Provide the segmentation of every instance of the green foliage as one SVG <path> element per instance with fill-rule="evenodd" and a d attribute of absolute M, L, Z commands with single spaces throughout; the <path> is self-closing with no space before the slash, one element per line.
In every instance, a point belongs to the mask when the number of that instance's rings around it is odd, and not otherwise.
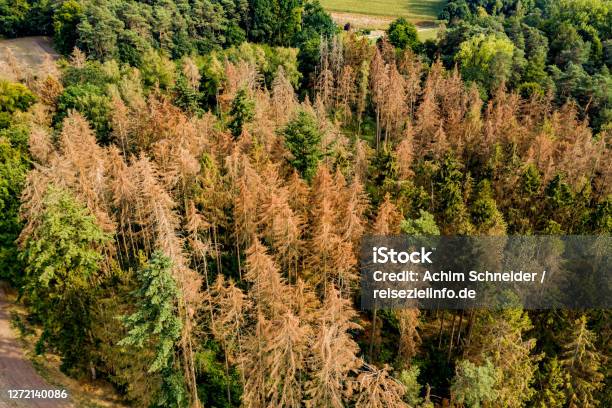
<path fill-rule="evenodd" d="M 233 407 L 240 401 L 242 390 L 241 380 L 239 371 L 234 367 L 227 373 L 223 355 L 220 345 L 211 340 L 206 342 L 204 350 L 196 354 L 196 365 L 198 372 L 199 382 L 200 386 L 198 388 L 199 396 L 204 406 L 227 407 Z M 229 387 L 229 397 L 227 392 Z"/>
<path fill-rule="evenodd" d="M 509 37 L 515 47 L 511 64 L 503 53 L 492 59 L 494 68 L 489 73 L 495 75 L 487 82 L 483 67 L 474 70 L 474 62 L 468 70 L 461 70 L 465 78 L 478 81 L 481 85 L 483 94 L 493 92 L 503 78 L 508 80 L 507 84 L 525 96 L 540 95 L 552 90 L 556 95 L 558 104 L 564 104 L 569 97 L 575 100 L 583 107 L 588 107 L 588 111 L 581 112 L 591 117 L 594 130 L 604 129 L 610 121 L 609 105 L 612 95 L 607 91 L 612 80 L 610 73 L 610 45 L 611 32 L 609 24 L 603 23 L 612 17 L 612 7 L 607 0 L 522 1 L 514 0 L 450 0 L 440 17 L 451 23 L 439 45 L 442 57 L 448 66 L 459 59 L 460 53 L 464 59 L 467 48 L 491 48 L 477 38 L 484 37 L 500 38 Z M 508 46 L 498 42 L 499 49 L 504 49 Z M 511 76 L 507 75 L 507 66 L 511 66 Z M 474 47 L 467 46 L 471 42 Z"/>
<path fill-rule="evenodd" d="M 118 67 L 116 61 L 111 61 L 103 63 L 93 60 L 87 60 L 83 66 L 77 67 L 70 65 L 63 67 L 62 78 L 63 85 L 67 87 L 73 85 L 94 85 L 102 89 L 103 89 L 109 84 L 116 83 L 119 79 Z"/>
<path fill-rule="evenodd" d="M 485 406 L 496 399 L 495 387 L 498 375 L 494 366 L 490 361 L 486 361 L 484 365 L 478 366 L 467 360 L 461 360 L 456 367 L 456 373 L 451 386 L 451 392 L 455 401 L 468 407 L 473 408 L 479 408 L 484 405 Z"/>
<path fill-rule="evenodd" d="M 123 318 L 123 322 L 129 330 L 127 335 L 118 345 L 142 347 L 150 341 L 155 341 L 157 350 L 155 358 L 148 370 L 152 373 L 161 371 L 171 366 L 173 358 L 175 344 L 179 339 L 182 328 L 182 324 L 177 315 L 177 310 L 179 298 L 179 291 L 171 273 L 172 261 L 161 252 L 156 252 L 152 256 L 148 264 L 138 272 L 137 277 L 141 285 L 135 294 L 137 298 L 137 311 L 131 315 Z"/>
<path fill-rule="evenodd" d="M 192 113 L 196 113 L 200 112 L 200 104 L 201 96 L 197 89 L 194 89 L 188 82 L 184 75 L 179 75 L 173 90 L 175 95 L 174 100 L 174 105 L 177 106 L 187 112 Z"/>
<path fill-rule="evenodd" d="M 244 43 L 239 46 L 232 47 L 222 52 L 219 59 L 228 58 L 231 62 L 246 61 L 253 65 L 264 77 L 264 83 L 270 87 L 279 68 L 282 67 L 285 76 L 296 88 L 302 75 L 297 66 L 297 50 L 293 48 L 279 47 L 272 47 L 266 44 L 260 44 Z"/>
<path fill-rule="evenodd" d="M 566 398 L 563 390 L 564 382 L 562 370 L 557 359 L 553 358 L 545 363 L 542 370 L 538 375 L 536 383 L 539 387 L 534 400 L 533 406 L 539 408 L 563 408 L 566 403 Z"/>
<path fill-rule="evenodd" d="M 289 160 L 290 164 L 301 174 L 303 178 L 310 181 L 315 174 L 320 160 L 323 156 L 321 149 L 321 143 L 322 135 L 318 127 L 316 119 L 308 112 L 300 110 L 295 118 L 291 120 L 281 132 L 285 140 L 285 145 L 292 156 Z"/>
<path fill-rule="evenodd" d="M 63 119 L 68 116 L 69 110 L 73 109 L 78 111 L 86 117 L 96 132 L 98 139 L 103 142 L 109 141 L 108 140 L 111 129 L 110 119 L 111 107 L 111 100 L 99 86 L 88 84 L 82 85 L 73 85 L 66 87 L 58 99 L 57 112 L 54 118 L 54 122 L 58 125 L 62 124 Z"/>
<path fill-rule="evenodd" d="M 535 340 L 528 337 L 526 333 L 533 328 L 528 313 L 521 309 L 517 296 L 511 296 L 506 299 L 506 307 L 498 310 L 482 310 L 473 328 L 472 341 L 473 345 L 468 352 L 470 359 L 478 364 L 489 361 L 495 369 L 497 374 L 497 380 L 493 388 L 495 392 L 495 397 L 501 406 L 522 406 L 531 399 L 535 392 L 532 385 L 540 356 L 532 353 L 535 346 Z"/>
<path fill-rule="evenodd" d="M 8 136 L 11 129 L 0 131 L 0 211 L 3 215 L 0 219 L 0 277 L 12 283 L 18 283 L 22 266 L 17 257 L 17 248 L 15 242 L 20 232 L 22 225 L 19 216 L 20 196 L 29 166 L 25 149 L 14 145 Z"/>
<path fill-rule="evenodd" d="M 11 114 L 18 110 L 25 111 L 36 101 L 36 98 L 32 92 L 24 85 L 17 83 L 12 83 L 4 80 L 0 80 L 0 112 L 4 112 Z"/>
<path fill-rule="evenodd" d="M 460 65 L 462 74 L 465 79 L 469 81 L 474 81 L 483 86 L 489 90 L 494 90 L 510 77 L 514 47 L 513 43 L 506 36 L 488 35 L 480 34 L 469 39 L 460 44 L 460 48 L 455 58 Z"/>
<path fill-rule="evenodd" d="M 439 225 L 444 233 L 452 233 L 467 234 L 473 229 L 468 218 L 468 211 L 465 204 L 464 197 L 464 186 L 468 188 L 471 182 L 469 176 L 463 175 L 461 162 L 451 155 L 447 155 L 443 160 L 433 177 L 433 181 L 437 196 L 436 203 L 436 210 L 440 217 Z"/>
<path fill-rule="evenodd" d="M 6 36 L 17 36 L 21 30 L 22 25 L 27 17 L 30 5 L 26 0 L 2 0 L 0 3 L 0 34 Z"/>
<path fill-rule="evenodd" d="M 215 102 L 223 80 L 225 76 L 225 73 L 223 65 L 216 53 L 212 53 L 204 57 L 199 57 L 196 61 L 201 75 L 200 86 L 200 91 L 205 99 L 211 104 Z"/>
<path fill-rule="evenodd" d="M 231 120 L 228 125 L 228 127 L 234 137 L 237 138 L 241 136 L 244 126 L 253 120 L 255 112 L 255 103 L 248 95 L 246 89 L 241 88 L 237 93 L 232 103 L 230 111 Z"/>
<path fill-rule="evenodd" d="M 148 86 L 158 86 L 162 89 L 170 89 L 174 83 L 175 71 L 175 66 L 169 58 L 151 49 L 150 49 L 143 55 L 143 61 L 140 68 L 144 84 Z"/>
<path fill-rule="evenodd" d="M 402 370 L 398 378 L 398 380 L 405 386 L 404 401 L 411 406 L 418 406 L 422 403 L 421 392 L 421 386 L 418 382 L 418 377 L 420 373 L 419 366 L 414 365 L 406 370 Z"/>
<path fill-rule="evenodd" d="M 17 247 L 15 242 L 23 224 L 19 218 L 20 197 L 29 166 L 28 142 L 29 132 L 29 127 L 14 122 L 12 113 L 25 110 L 35 101 L 34 95 L 23 85 L 0 80 L 0 213 L 4 216 L 0 217 L 0 276 L 12 283 L 18 283 L 22 265 L 17 256 Z"/>
<path fill-rule="evenodd" d="M 302 0 L 250 0 L 251 24 L 251 28 L 249 32 L 250 39 L 256 42 L 263 42 L 275 45 L 289 46 L 295 35 L 301 30 Z"/>
<path fill-rule="evenodd" d="M 128 330 L 126 337 L 119 341 L 117 345 L 141 348 L 151 348 L 155 350 L 154 357 L 148 368 L 148 373 L 162 373 L 162 385 L 157 399 L 156 406 L 165 407 L 181 407 L 186 406 L 187 394 L 183 378 L 180 372 L 175 356 L 177 344 L 180 339 L 182 328 L 182 323 L 178 315 L 178 303 L 180 299 L 180 293 L 172 274 L 172 263 L 170 259 L 159 251 L 154 253 L 148 263 L 138 271 L 137 278 L 141 286 L 135 293 L 136 299 L 136 311 L 132 314 L 121 319 Z"/>
<path fill-rule="evenodd" d="M 470 205 L 471 221 L 478 233 L 488 235 L 503 235 L 506 231 L 506 226 L 502 215 L 498 208 L 492 193 L 490 182 L 487 180 L 482 180 L 477 187 L 477 192 L 474 202 Z"/>
<path fill-rule="evenodd" d="M 75 0 L 66 0 L 61 2 L 53 14 L 54 45 L 59 52 L 66 54 L 70 53 L 76 45 L 78 37 L 77 25 L 80 23 L 84 16 L 83 13 L 83 5 Z"/>
<path fill-rule="evenodd" d="M 392 193 L 397 185 L 398 175 L 398 169 L 397 160 L 393 151 L 384 145 L 383 148 L 378 151 L 372 160 L 369 179 L 370 179 L 369 192 L 371 195 L 374 203 L 381 203 L 386 193 Z"/>
<path fill-rule="evenodd" d="M 322 37 L 326 38 L 330 38 L 338 32 L 338 28 L 337 26 L 331 17 L 323 8 L 318 0 L 306 2 L 302 16 L 302 28 L 296 35 L 295 43 L 300 45 L 307 41 L 311 39 L 318 39 Z"/>
<path fill-rule="evenodd" d="M 87 345 L 89 338 L 87 334 L 91 324 L 90 313 L 92 298 L 102 259 L 99 248 L 109 241 L 110 237 L 102 231 L 89 211 L 69 193 L 51 185 L 44 196 L 40 211 L 35 218 L 29 220 L 31 232 L 25 241 L 21 258 L 26 266 L 25 271 L 23 295 L 31 305 L 35 315 L 43 324 L 44 332 L 41 340 L 58 349 L 62 356 L 62 367 L 66 369 L 83 366 L 88 357 Z"/>
<path fill-rule="evenodd" d="M 429 235 L 436 236 L 440 235 L 440 231 L 435 221 L 434 216 L 430 213 L 421 209 L 419 212 L 419 217 L 413 220 L 411 219 L 403 220 L 400 225 L 401 232 L 405 234 L 417 236 L 424 235 Z"/>
<path fill-rule="evenodd" d="M 51 35 L 50 16 L 52 12 L 50 0 L 0 0 L 0 36 L 14 37 L 32 35 Z"/>
<path fill-rule="evenodd" d="M 567 400 L 571 406 L 590 407 L 598 406 L 599 401 L 596 398 L 596 393 L 603 385 L 604 376 L 600 371 L 602 362 L 605 357 L 596 349 L 595 344 L 596 337 L 594 333 L 588 329 L 586 316 L 582 315 L 569 329 L 563 347 L 563 352 L 559 362 L 565 371 L 566 393 Z"/>
<path fill-rule="evenodd" d="M 402 49 L 411 48 L 409 49 L 417 50 L 419 44 L 417 32 L 415 25 L 409 22 L 405 18 L 401 17 L 392 22 L 386 32 L 390 43 L 396 47 Z"/>

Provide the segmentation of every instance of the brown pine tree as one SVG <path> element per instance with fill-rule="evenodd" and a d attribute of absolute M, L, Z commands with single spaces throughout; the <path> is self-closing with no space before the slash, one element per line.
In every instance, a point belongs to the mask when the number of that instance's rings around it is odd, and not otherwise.
<path fill-rule="evenodd" d="M 403 128 L 408 111 L 406 103 L 405 81 L 404 78 L 398 71 L 394 63 L 388 68 L 388 81 L 389 85 L 386 90 L 384 99 L 381 102 L 381 113 L 383 125 L 385 132 L 384 144 L 386 147 L 392 137 L 398 137 Z"/>
<path fill-rule="evenodd" d="M 249 295 L 254 301 L 259 313 L 263 313 L 269 320 L 277 317 L 288 310 L 289 300 L 291 295 L 290 290 L 271 256 L 267 254 L 266 248 L 260 243 L 258 239 L 254 238 L 251 245 L 246 254 L 246 273 L 244 277 L 252 285 L 249 291 Z"/>
<path fill-rule="evenodd" d="M 349 300 L 343 299 L 338 291 L 331 287 L 327 291 L 322 308 L 322 312 L 316 323 L 315 338 L 309 363 L 311 378 L 306 384 L 306 393 L 309 397 L 305 402 L 308 407 L 317 408 L 321 407 L 341 408 L 347 405 L 352 394 L 351 381 L 351 376 L 363 363 L 357 355 L 359 348 L 348 331 L 361 328 L 353 321 L 356 316 L 356 312 L 352 308 Z"/>
<path fill-rule="evenodd" d="M 364 370 L 358 376 L 357 381 L 359 388 L 358 394 L 355 403 L 355 408 L 410 408 L 402 399 L 405 392 L 405 386 L 390 376 L 389 373 L 390 368 L 386 366 L 380 369 L 370 365 L 366 365 Z"/>
<path fill-rule="evenodd" d="M 384 201 L 380 205 L 373 225 L 372 232 L 377 235 L 385 235 L 398 234 L 400 230 L 400 224 L 402 217 L 396 206 L 391 201 L 389 193 L 385 195 Z"/>
<path fill-rule="evenodd" d="M 377 49 L 370 66 L 370 90 L 373 103 L 375 107 L 376 122 L 377 126 L 376 135 L 376 147 L 378 148 L 380 143 L 382 131 L 382 115 L 383 107 L 386 101 L 386 97 L 389 85 L 388 67 L 385 63 L 379 50 Z"/>

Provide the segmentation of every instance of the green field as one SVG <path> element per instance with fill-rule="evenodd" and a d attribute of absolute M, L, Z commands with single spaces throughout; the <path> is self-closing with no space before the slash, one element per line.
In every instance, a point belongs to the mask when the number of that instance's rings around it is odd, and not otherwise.
<path fill-rule="evenodd" d="M 442 10 L 446 2 L 445 0 L 319 0 L 324 8 L 330 11 L 380 16 L 400 17 L 404 17 L 414 22 L 425 21 L 434 21 Z"/>

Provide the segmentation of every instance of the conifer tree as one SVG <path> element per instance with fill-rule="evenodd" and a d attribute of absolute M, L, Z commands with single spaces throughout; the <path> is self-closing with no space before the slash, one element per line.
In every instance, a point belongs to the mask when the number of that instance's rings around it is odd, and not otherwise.
<path fill-rule="evenodd" d="M 481 367 L 489 360 L 497 374 L 494 389 L 496 398 L 503 406 L 512 407 L 521 407 L 534 396 L 535 391 L 532 386 L 537 362 L 542 356 L 532 354 L 535 346 L 535 339 L 529 338 L 525 339 L 527 331 L 532 328 L 530 318 L 522 309 L 514 308 L 509 308 L 498 311 L 482 311 L 478 317 L 478 322 L 473 326 L 466 352 L 466 356 Z"/>
<path fill-rule="evenodd" d="M 506 231 L 506 224 L 504 221 L 503 216 L 499 210 L 493 197 L 490 184 L 487 179 L 479 183 L 477 189 L 476 198 L 470 207 L 472 222 L 476 229 L 476 232 L 481 235 L 495 235 L 493 236 L 505 235 Z"/>
<path fill-rule="evenodd" d="M 381 114 L 383 123 L 385 130 L 385 137 L 384 142 L 386 146 L 390 137 L 398 137 L 401 133 L 403 129 L 407 111 L 405 87 L 405 82 L 404 78 L 399 72 L 395 64 L 392 64 L 388 71 L 388 78 L 389 86 L 385 93 L 384 102 L 381 102 L 382 113 Z"/>
<path fill-rule="evenodd" d="M 290 290 L 281 276 L 280 272 L 272 259 L 267 253 L 266 248 L 260 243 L 258 239 L 254 239 L 252 245 L 247 251 L 246 267 L 247 271 L 245 275 L 245 279 L 252 284 L 249 293 L 255 303 L 256 308 L 269 319 L 277 316 L 281 313 L 287 310 L 288 305 L 286 301 L 290 295 Z"/>
<path fill-rule="evenodd" d="M 357 357 L 358 347 L 348 331 L 361 328 L 353 320 L 357 315 L 350 305 L 349 300 L 342 299 L 338 291 L 331 287 L 327 291 L 322 307 L 322 312 L 316 322 L 314 342 L 312 346 L 312 353 L 309 363 L 311 378 L 306 384 L 307 396 L 306 405 L 313 408 L 324 407 L 341 408 L 347 405 L 352 393 L 351 380 L 351 373 L 362 365 L 361 360 Z"/>
<path fill-rule="evenodd" d="M 565 406 L 566 402 L 566 397 L 563 391 L 564 381 L 562 369 L 557 359 L 558 358 L 552 358 L 544 364 L 544 366 L 536 375 L 536 387 L 537 391 L 534 397 L 533 406 L 539 408 L 561 408 Z"/>
<path fill-rule="evenodd" d="M 376 108 L 376 147 L 379 147 L 381 136 L 382 122 L 381 124 L 383 107 L 386 100 L 386 94 L 389 83 L 388 72 L 388 67 L 385 63 L 380 52 L 377 48 L 373 59 L 370 66 L 370 88 L 373 102 Z"/>
<path fill-rule="evenodd" d="M 180 293 L 171 273 L 172 264 L 170 259 L 161 252 L 155 252 L 146 266 L 139 271 L 137 276 L 141 286 L 135 294 L 137 298 L 137 307 L 135 312 L 129 316 L 125 316 L 121 319 L 128 329 L 127 336 L 118 343 L 119 346 L 148 347 L 153 347 L 156 351 L 148 369 L 150 373 L 161 373 L 163 382 L 157 398 L 157 404 L 161 406 L 182 407 L 187 406 L 187 391 L 175 355 L 181 335 L 183 325 L 178 313 L 178 305 Z"/>
<path fill-rule="evenodd" d="M 560 359 L 560 363 L 563 368 L 565 373 L 566 390 L 567 402 L 571 408 L 584 407 L 586 408 L 598 406 L 597 392 L 603 385 L 602 381 L 604 377 L 600 371 L 602 362 L 604 358 L 595 347 L 595 334 L 587 328 L 587 317 L 583 314 L 568 330 L 567 336 L 563 345 L 563 352 Z"/>
<path fill-rule="evenodd" d="M 301 322 L 299 318 L 289 311 L 273 320 L 269 336 L 262 339 L 265 343 L 265 349 L 267 353 L 265 359 L 268 375 L 268 406 L 295 408 L 301 407 L 303 398 L 302 379 L 305 375 L 305 365 L 306 357 L 309 353 L 309 346 L 308 342 L 311 336 L 310 326 L 305 322 Z"/>
<path fill-rule="evenodd" d="M 292 155 L 289 159 L 289 163 L 301 174 L 304 179 L 310 181 L 316 172 L 318 164 L 323 156 L 321 149 L 321 144 L 322 136 L 315 119 L 312 115 L 301 109 L 294 119 L 289 122 L 282 132 L 285 142 L 286 147 Z"/>
<path fill-rule="evenodd" d="M 292 112 L 294 111 L 297 104 L 297 99 L 292 85 L 285 75 L 285 71 L 281 65 L 277 71 L 272 86 L 272 102 L 275 115 L 275 119 L 279 124 L 284 125 Z"/>
<path fill-rule="evenodd" d="M 397 234 L 400 229 L 401 215 L 396 206 L 391 201 L 390 195 L 387 193 L 382 204 L 379 207 L 377 215 L 373 227 L 373 232 L 378 235 L 388 235 Z"/>
<path fill-rule="evenodd" d="M 381 369 L 368 365 L 365 368 L 359 375 L 357 379 L 359 390 L 355 403 L 355 408 L 410 408 L 403 400 L 405 389 L 404 385 L 390 376 L 388 372 L 390 368 L 387 366 Z"/>
<path fill-rule="evenodd" d="M 244 128 L 247 124 L 253 120 L 254 116 L 255 102 L 251 99 L 250 99 L 245 88 L 240 88 L 236 94 L 232 102 L 231 108 L 229 113 L 232 118 L 228 125 L 228 127 L 235 139 L 241 136 Z"/>

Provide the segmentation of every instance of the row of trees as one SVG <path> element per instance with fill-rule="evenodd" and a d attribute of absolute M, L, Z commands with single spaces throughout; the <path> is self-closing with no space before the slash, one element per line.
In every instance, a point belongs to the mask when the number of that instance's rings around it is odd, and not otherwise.
<path fill-rule="evenodd" d="M 336 29 L 335 25 L 317 1 L 287 0 L 219 0 L 169 1 L 122 1 L 108 0 L 92 2 L 69 0 L 50 2 L 44 0 L 4 1 L 0 5 L 0 36 L 48 35 L 53 36 L 56 50 L 68 55 L 76 45 L 94 58 L 101 60 L 116 59 L 137 66 L 146 61 L 145 54 L 150 49 L 160 50 L 175 59 L 195 52 L 203 54 L 215 49 L 239 45 L 247 39 L 272 45 L 291 46 L 324 35 L 332 34 Z"/>
<path fill-rule="evenodd" d="M 579 102 L 581 116 L 590 116 L 594 129 L 607 127 L 612 119 L 610 107 L 610 92 L 612 60 L 612 33 L 609 22 L 612 17 L 612 5 L 606 0 L 525 1 L 521 0 L 496 1 L 478 0 L 452 0 L 446 6 L 440 17 L 448 21 L 448 26 L 441 36 L 439 43 L 431 48 L 440 53 L 446 66 L 450 67 L 456 63 L 460 64 L 463 77 L 480 85 L 482 95 L 489 94 L 504 82 L 523 95 L 554 93 L 557 104 L 563 104 L 569 97 Z"/>

